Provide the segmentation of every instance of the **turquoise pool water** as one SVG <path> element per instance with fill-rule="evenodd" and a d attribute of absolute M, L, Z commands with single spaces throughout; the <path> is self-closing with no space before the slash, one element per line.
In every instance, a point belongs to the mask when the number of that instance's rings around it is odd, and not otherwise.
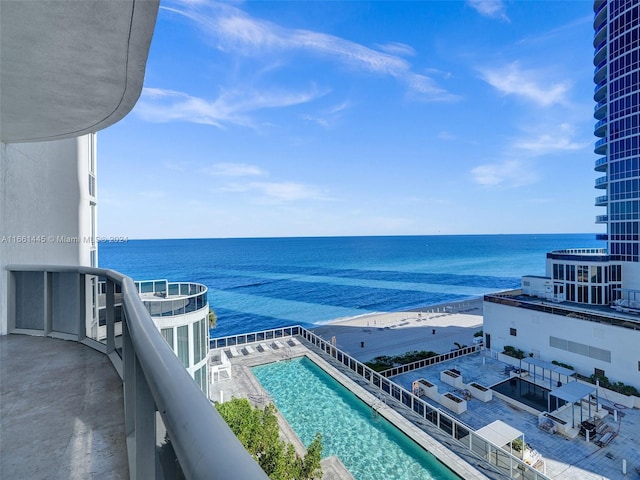
<path fill-rule="evenodd" d="M 254 367 L 252 372 L 273 399 L 276 405 L 303 443 L 308 446 L 318 431 L 323 435 L 323 458 L 337 455 L 356 480 L 425 480 L 430 479 L 451 480 L 460 478 L 432 455 L 424 450 L 340 384 L 305 356 L 301 358 Z"/>

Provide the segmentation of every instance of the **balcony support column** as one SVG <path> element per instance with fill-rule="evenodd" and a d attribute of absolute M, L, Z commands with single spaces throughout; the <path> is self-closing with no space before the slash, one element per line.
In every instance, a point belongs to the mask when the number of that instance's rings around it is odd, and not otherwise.
<path fill-rule="evenodd" d="M 125 425 L 131 469 L 131 480 L 156 479 L 156 444 L 155 413 L 156 409 L 154 401 L 140 364 L 134 350 L 127 323 L 123 322 L 124 401 L 125 405 Z"/>
<path fill-rule="evenodd" d="M 156 478 L 156 440 L 155 415 L 156 409 L 152 394 L 150 390 L 140 364 L 136 357 L 135 362 L 135 383 L 136 387 L 135 406 L 135 442 L 136 446 L 135 475 L 131 480 L 148 479 Z"/>

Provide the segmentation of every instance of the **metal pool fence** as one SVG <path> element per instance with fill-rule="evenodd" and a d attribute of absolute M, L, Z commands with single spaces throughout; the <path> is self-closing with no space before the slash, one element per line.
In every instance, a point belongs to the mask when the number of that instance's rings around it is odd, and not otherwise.
<path fill-rule="evenodd" d="M 389 379 L 389 377 L 477 352 L 482 348 L 476 345 L 390 369 L 382 372 L 377 372 L 339 349 L 327 341 L 301 326 L 291 326 L 244 334 L 211 339 L 210 349 L 216 349 L 295 336 L 299 336 L 311 345 L 332 358 L 366 381 L 369 385 L 399 401 L 403 406 L 421 417 L 444 434 L 457 442 L 471 452 L 497 468 L 499 472 L 509 477 L 527 480 L 550 480 L 546 475 L 527 463 L 477 434 L 472 428 L 441 410 L 433 406 Z"/>

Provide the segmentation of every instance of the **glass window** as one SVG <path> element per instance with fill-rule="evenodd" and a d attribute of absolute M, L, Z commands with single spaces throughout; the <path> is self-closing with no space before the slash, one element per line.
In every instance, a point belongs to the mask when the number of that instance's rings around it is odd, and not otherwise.
<path fill-rule="evenodd" d="M 182 362 L 185 367 L 189 367 L 189 342 L 188 335 L 189 325 L 177 327 L 177 353 L 179 358 Z"/>
<path fill-rule="evenodd" d="M 207 350 L 207 338 L 206 323 L 207 319 L 203 319 L 193 324 L 194 342 L 194 364 L 198 363 L 205 358 Z"/>
<path fill-rule="evenodd" d="M 163 336 L 171 348 L 175 353 L 174 340 L 174 333 L 173 328 L 165 328 L 160 330 Z"/>
<path fill-rule="evenodd" d="M 207 395 L 207 382 L 206 365 L 199 369 L 194 372 L 194 379 L 199 386 L 202 391 Z"/>

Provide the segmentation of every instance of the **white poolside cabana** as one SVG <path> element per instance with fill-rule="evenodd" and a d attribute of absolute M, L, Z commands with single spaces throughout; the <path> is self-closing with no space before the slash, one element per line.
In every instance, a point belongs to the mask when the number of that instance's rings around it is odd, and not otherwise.
<path fill-rule="evenodd" d="M 527 364 L 526 369 L 533 379 L 533 383 L 536 383 L 536 376 L 541 371 L 543 380 L 547 378 L 546 373 L 549 372 L 549 389 L 553 391 L 554 373 L 557 375 L 556 381 L 558 386 L 564 383 L 568 383 L 575 380 L 576 372 L 572 370 L 538 359 L 530 357 L 531 358 L 523 358 L 520 363 Z"/>
<path fill-rule="evenodd" d="M 575 428 L 575 413 L 574 408 L 577 402 L 580 406 L 580 425 L 583 421 L 583 415 L 582 400 L 586 397 L 588 406 L 588 417 L 591 418 L 592 416 L 590 396 L 595 393 L 596 407 L 597 409 L 598 401 L 598 391 L 596 386 L 584 384 L 577 381 L 574 381 L 566 384 L 549 392 L 548 401 L 548 411 L 551 411 L 551 397 L 563 400 L 566 402 L 571 404 L 572 418 L 572 428 Z"/>
<path fill-rule="evenodd" d="M 524 433 L 518 430 L 506 423 L 500 420 L 497 420 L 479 429 L 475 433 L 482 438 L 498 446 L 512 454 L 513 454 L 513 449 L 512 442 L 518 439 L 522 439 L 522 451 L 524 451 L 525 446 L 524 437 Z M 520 452 L 520 456 L 522 457 L 522 452 Z M 509 448 L 505 448 L 507 445 Z"/>

